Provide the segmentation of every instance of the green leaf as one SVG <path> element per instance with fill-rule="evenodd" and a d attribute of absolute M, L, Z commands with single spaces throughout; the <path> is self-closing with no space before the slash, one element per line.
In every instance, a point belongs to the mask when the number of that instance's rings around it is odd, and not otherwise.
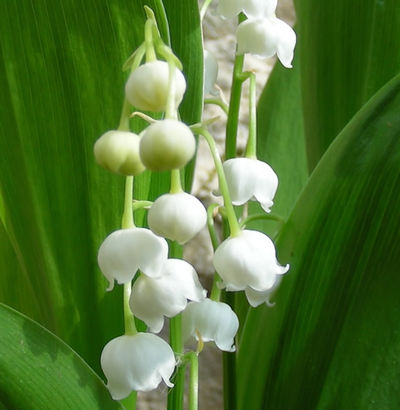
<path fill-rule="evenodd" d="M 118 126 L 124 94 L 124 84 L 127 74 L 122 72 L 122 65 L 143 39 L 144 4 L 154 8 L 163 38 L 168 41 L 166 13 L 160 0 L 121 2 L 117 0 L 70 0 L 66 2 L 20 0 L 0 2 L 0 143 L 3 159 L 0 164 L 1 184 L 1 218 L 4 229 L 0 234 L 7 239 L 0 244 L 2 255 L 8 255 L 2 266 L 7 272 L 0 277 L 0 300 L 32 317 L 66 341 L 99 373 L 99 356 L 105 343 L 123 331 L 121 286 L 109 293 L 105 292 L 107 283 L 97 267 L 97 249 L 108 233 L 119 228 L 123 204 L 124 178 L 109 173 L 96 165 L 93 156 L 93 143 L 105 132 Z M 168 187 L 169 176 L 162 173 L 151 178 L 147 175 L 136 182 L 137 192 L 153 198 Z M 174 36 L 183 35 L 199 21 L 192 3 L 169 16 L 171 25 L 185 19 L 185 24 L 175 29 Z M 193 104 L 194 112 L 190 121 L 195 119 L 202 101 L 199 86 L 190 79 L 200 78 L 192 63 L 184 73 L 194 86 L 188 105 Z M 187 66 L 190 50 L 198 57 L 202 46 L 199 30 L 191 41 L 180 45 Z M 20 296 L 14 298 L 17 289 Z"/>
<path fill-rule="evenodd" d="M 10 308 L 0 303 L 0 326 L 2 330 L 0 336 L 0 406 L 9 409 L 80 409 L 122 409 L 118 402 L 113 401 L 107 389 L 102 381 L 90 367 L 67 345 L 40 325 Z"/>
<path fill-rule="evenodd" d="M 400 71 L 400 3 L 396 0 L 377 1 L 373 0 L 354 0 L 350 2 L 346 0 L 329 1 L 311 0 L 296 0 L 298 45 L 295 53 L 301 52 L 301 75 L 304 110 L 304 120 L 310 169 L 314 168 L 320 158 L 332 141 L 352 117 L 375 92 Z"/>
<path fill-rule="evenodd" d="M 240 408 L 265 409 L 392 409 L 400 407 L 400 385 L 398 375 L 398 358 L 400 353 L 399 299 L 400 279 L 398 272 L 400 249 L 400 117 L 400 76 L 397 77 L 376 94 L 335 140 L 315 170 L 289 218 L 277 242 L 280 263 L 291 263 L 291 269 L 285 276 L 275 298 L 276 306 L 270 309 L 265 306 L 250 310 L 239 352 Z"/>

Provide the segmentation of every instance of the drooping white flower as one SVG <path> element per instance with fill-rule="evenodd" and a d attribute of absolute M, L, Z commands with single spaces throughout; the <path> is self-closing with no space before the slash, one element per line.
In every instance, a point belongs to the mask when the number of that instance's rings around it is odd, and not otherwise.
<path fill-rule="evenodd" d="M 126 84 L 125 91 L 127 100 L 134 106 L 142 110 L 157 112 L 165 111 L 168 97 L 169 88 L 169 67 L 167 62 L 163 61 L 152 61 L 142 65 L 132 72 Z M 174 93 L 176 108 L 182 100 L 186 87 L 186 82 L 182 73 L 179 69 L 175 68 L 175 79 L 174 83 L 175 87 Z"/>
<path fill-rule="evenodd" d="M 221 15 L 226 18 L 230 18 L 235 16 L 243 11 L 247 17 L 252 18 L 262 17 L 269 14 L 274 13 L 277 5 L 277 0 L 219 0 L 217 11 L 217 13 Z"/>
<path fill-rule="evenodd" d="M 180 259 L 168 259 L 164 265 L 160 278 L 150 278 L 142 275 L 135 281 L 130 298 L 130 306 L 134 315 L 145 322 L 149 327 L 151 332 L 157 333 L 161 331 L 164 323 L 164 316 L 173 317 L 185 309 L 187 303 L 187 299 L 194 301 L 199 301 L 205 298 L 206 292 L 202 287 L 199 281 L 195 269 L 188 263 Z"/>
<path fill-rule="evenodd" d="M 266 303 L 270 307 L 274 305 L 274 304 L 270 302 L 270 298 L 272 294 L 278 286 L 280 282 L 281 276 L 275 274 L 275 280 L 272 286 L 268 289 L 264 291 L 257 291 L 249 287 L 246 287 L 245 292 L 247 299 L 249 303 L 252 307 L 256 307 L 262 304 L 262 303 Z"/>
<path fill-rule="evenodd" d="M 274 284 L 277 276 L 285 273 L 289 270 L 289 265 L 283 266 L 279 265 L 276 259 L 276 253 L 274 245 L 271 239 L 266 235 L 260 232 L 251 230 L 243 230 L 238 236 L 230 237 L 223 241 L 217 249 L 214 255 L 214 267 L 223 280 L 223 285 L 229 291 L 235 291 L 244 290 L 249 287 L 257 291 L 264 291 L 270 289 Z"/>
<path fill-rule="evenodd" d="M 158 235 L 176 241 L 182 245 L 194 237 L 206 225 L 207 215 L 206 211 L 202 203 L 194 196 L 184 192 L 179 193 L 164 194 L 155 201 L 148 212 L 148 223 L 151 230 Z"/>
<path fill-rule="evenodd" d="M 115 280 L 120 284 L 128 283 L 132 280 L 138 269 L 151 278 L 160 276 L 162 268 L 168 257 L 168 245 L 165 239 L 158 237 L 150 229 L 134 228 L 117 230 L 112 233 L 104 240 L 99 249 L 98 256 L 98 263 L 101 270 L 109 282 L 109 286 L 107 290 L 112 290 Z"/>
<path fill-rule="evenodd" d="M 256 200 L 260 203 L 265 212 L 270 212 L 270 208 L 273 204 L 273 199 L 278 186 L 278 177 L 270 166 L 266 163 L 255 159 L 243 158 L 233 158 L 224 162 L 223 167 L 232 201 L 233 205 L 242 205 L 250 200 Z"/>
<path fill-rule="evenodd" d="M 238 26 L 236 35 L 238 48 L 236 53 L 241 54 L 248 53 L 266 58 L 274 56 L 276 54 L 283 65 L 288 68 L 292 67 L 292 63 L 296 41 L 296 35 L 292 28 L 283 21 L 279 19 L 274 15 L 270 15 L 264 18 L 249 19 L 243 22 Z"/>
<path fill-rule="evenodd" d="M 206 299 L 200 302 L 190 302 L 182 315 L 183 319 L 183 336 L 185 341 L 191 336 L 198 340 L 200 335 L 203 342 L 214 341 L 218 348 L 222 350 L 231 352 L 235 351 L 234 338 L 237 332 L 239 325 L 238 318 L 229 305 L 221 302 L 216 302 L 209 299 Z"/>
<path fill-rule="evenodd" d="M 156 389 L 162 379 L 170 387 L 174 386 L 169 380 L 174 370 L 176 363 L 173 351 L 169 345 L 162 339 L 154 334 L 144 333 L 138 333 L 134 335 L 124 335 L 111 340 L 104 348 L 101 355 L 101 366 L 108 382 L 107 386 L 114 400 L 120 400 L 126 397 L 133 391 L 142 391 L 144 392 Z"/>

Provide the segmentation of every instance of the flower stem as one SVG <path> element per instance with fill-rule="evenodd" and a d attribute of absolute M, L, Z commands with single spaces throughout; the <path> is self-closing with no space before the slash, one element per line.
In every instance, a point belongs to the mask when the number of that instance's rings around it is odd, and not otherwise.
<path fill-rule="evenodd" d="M 211 104 L 219 106 L 225 113 L 226 114 L 228 114 L 229 110 L 229 108 L 227 104 L 220 99 L 218 98 L 208 98 L 204 100 L 204 104 Z"/>
<path fill-rule="evenodd" d="M 183 191 L 181 183 L 180 173 L 179 169 L 174 169 L 172 170 L 171 171 L 171 182 L 170 193 L 172 194 L 184 192 Z"/>
<path fill-rule="evenodd" d="M 241 230 L 237 220 L 230 196 L 230 195 L 221 160 L 214 140 L 211 134 L 205 129 L 201 127 L 194 126 L 193 131 L 204 136 L 209 146 L 214 162 L 218 177 L 220 190 L 224 200 L 224 204 L 229 225 L 231 237 L 240 235 Z"/>
<path fill-rule="evenodd" d="M 190 376 L 189 399 L 189 410 L 198 410 L 198 354 L 195 352 L 190 352 L 189 356 L 190 364 Z"/>
<path fill-rule="evenodd" d="M 130 117 L 130 104 L 127 100 L 126 97 L 124 100 L 120 118 L 120 122 L 118 128 L 118 130 L 123 131 L 130 131 L 129 121 Z"/>
<path fill-rule="evenodd" d="M 205 15 L 208 8 L 212 1 L 213 0 L 205 0 L 201 8 L 200 13 L 200 17 L 201 23 L 203 20 Z"/>
<path fill-rule="evenodd" d="M 248 138 L 245 155 L 248 158 L 256 159 L 256 131 L 257 133 L 256 126 L 256 77 L 254 73 L 249 73 L 249 82 L 250 80 L 249 89 L 249 131 Z"/>
<path fill-rule="evenodd" d="M 124 208 L 121 225 L 122 229 L 126 229 L 130 228 L 135 227 L 133 216 L 133 198 L 132 200 L 133 192 L 133 176 L 127 176 L 125 184 L 125 193 Z"/>
<path fill-rule="evenodd" d="M 129 283 L 124 284 L 124 312 L 125 334 L 128 335 L 135 335 L 137 332 L 134 317 L 130 309 L 129 302 L 130 297 L 131 293 L 131 286 L 132 286 L 131 282 L 127 282 Z"/>
<path fill-rule="evenodd" d="M 278 222 L 281 225 L 285 223 L 285 221 L 282 217 L 275 214 L 267 214 L 263 213 L 265 214 L 253 214 L 244 219 L 239 223 L 242 228 L 249 223 L 256 220 L 269 220 Z"/>
<path fill-rule="evenodd" d="M 169 73 L 168 84 L 168 94 L 165 113 L 165 118 L 170 119 L 177 119 L 177 109 L 175 101 L 176 88 L 175 83 L 175 71 L 176 67 L 175 63 L 172 58 L 168 58 L 167 62 L 168 62 Z"/>
<path fill-rule="evenodd" d="M 207 225 L 212 245 L 214 252 L 219 245 L 219 242 L 214 225 L 214 211 L 218 206 L 218 204 L 213 204 L 208 207 L 207 212 Z M 215 272 L 214 274 L 212 287 L 210 295 L 210 299 L 219 302 L 221 294 L 221 290 L 218 285 L 221 281 L 220 276 Z"/>

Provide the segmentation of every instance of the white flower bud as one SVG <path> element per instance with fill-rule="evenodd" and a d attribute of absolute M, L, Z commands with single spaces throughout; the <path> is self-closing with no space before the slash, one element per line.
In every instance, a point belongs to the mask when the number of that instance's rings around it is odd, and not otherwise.
<path fill-rule="evenodd" d="M 258 160 L 246 158 L 234 158 L 224 162 L 223 167 L 232 201 L 233 205 L 242 205 L 250 200 L 255 200 L 260 203 L 265 212 L 270 212 L 270 208 L 273 204 L 273 199 L 278 186 L 278 177 L 270 166 L 266 163 Z"/>
<path fill-rule="evenodd" d="M 151 230 L 158 235 L 177 242 L 183 244 L 193 238 L 206 225 L 207 217 L 207 213 L 202 203 L 194 196 L 184 192 L 172 194 L 165 194 L 159 197 L 153 204 L 148 212 L 148 224 Z"/>
<path fill-rule="evenodd" d="M 168 63 L 164 61 L 154 61 L 143 64 L 131 73 L 125 87 L 126 98 L 133 106 L 141 110 L 157 112 L 165 111 L 168 97 L 169 69 Z M 179 69 L 175 68 L 175 88 L 174 92 L 176 108 L 182 100 L 186 87 L 186 82 L 182 73 Z"/>
<path fill-rule="evenodd" d="M 272 15 L 266 18 L 250 19 L 243 22 L 238 26 L 237 33 L 238 54 L 249 53 L 263 57 L 271 57 L 276 54 L 283 65 L 288 68 L 291 68 L 296 40 L 296 34 L 288 24 Z"/>
<path fill-rule="evenodd" d="M 145 168 L 141 161 L 139 153 L 139 147 L 140 137 L 136 134 L 124 131 L 113 130 L 105 133 L 97 140 L 94 146 L 94 153 L 97 163 L 109 171 L 126 176 L 131 175 L 137 175 L 144 171 Z"/>
<path fill-rule="evenodd" d="M 289 264 L 284 267 L 279 265 L 276 259 L 276 254 L 274 244 L 268 236 L 260 232 L 251 230 L 243 230 L 239 236 L 230 237 L 223 241 L 214 254 L 214 267 L 223 280 L 224 286 L 229 291 L 233 291 L 244 290 L 249 287 L 257 291 L 264 291 L 270 289 L 274 284 L 277 276 L 286 273 L 289 268 Z"/>
<path fill-rule="evenodd" d="M 185 341 L 191 336 L 198 340 L 200 335 L 202 341 L 206 342 L 210 341 L 214 341 L 218 348 L 222 350 L 231 352 L 235 351 L 234 338 L 237 332 L 239 325 L 239 320 L 229 305 L 221 302 L 216 302 L 209 299 L 206 299 L 200 302 L 190 302 L 182 314 L 183 320 L 183 335 Z"/>
<path fill-rule="evenodd" d="M 164 323 L 164 316 L 171 318 L 184 310 L 187 304 L 187 299 L 195 301 L 199 301 L 205 298 L 206 292 L 202 287 L 199 281 L 195 269 L 188 263 L 180 259 L 170 259 L 164 264 L 161 276 L 153 279 L 142 275 L 135 281 L 130 298 L 130 306 L 134 315 L 145 322 L 149 327 L 151 332 L 157 333 L 161 331 Z"/>
<path fill-rule="evenodd" d="M 162 379 L 168 387 L 174 386 L 169 380 L 172 375 L 176 364 L 174 354 L 170 346 L 162 339 L 155 335 L 147 333 L 139 333 L 134 335 L 126 335 L 118 337 L 110 341 L 104 348 L 101 355 L 101 366 L 108 382 L 107 386 L 114 400 L 121 400 L 128 396 L 132 391 L 141 391 L 145 392 L 157 388 Z"/>
<path fill-rule="evenodd" d="M 158 237 L 148 229 L 142 228 L 132 228 L 114 231 L 104 240 L 99 249 L 98 256 L 98 263 L 102 272 L 108 280 L 110 284 L 107 290 L 112 290 L 115 280 L 120 284 L 125 284 L 132 280 L 138 269 L 145 274 L 151 277 L 157 277 L 161 275 L 161 270 L 168 257 L 168 245 L 165 239 Z"/>
<path fill-rule="evenodd" d="M 140 154 L 143 164 L 149 169 L 153 171 L 162 171 L 176 169 L 180 168 L 186 165 L 193 156 L 195 152 L 196 144 L 194 136 L 189 127 L 180 121 L 169 119 L 165 119 L 151 124 L 144 132 L 140 144 Z"/>

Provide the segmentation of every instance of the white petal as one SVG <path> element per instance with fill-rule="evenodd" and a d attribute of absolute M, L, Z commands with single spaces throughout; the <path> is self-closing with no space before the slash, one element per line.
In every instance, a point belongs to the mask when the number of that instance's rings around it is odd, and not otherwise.
<path fill-rule="evenodd" d="M 198 332 L 204 342 L 214 341 L 218 348 L 225 351 L 235 351 L 234 338 L 237 332 L 239 326 L 239 322 L 237 317 L 228 304 L 220 302 L 216 302 L 209 299 L 206 299 L 201 302 L 190 302 L 183 313 L 183 326 L 184 340 L 186 340 L 191 336 L 198 340 Z"/>
<path fill-rule="evenodd" d="M 158 333 L 162 329 L 164 322 L 164 316 L 172 317 L 184 310 L 187 304 L 187 299 L 197 301 L 204 299 L 206 294 L 200 283 L 196 272 L 190 264 L 180 259 L 168 259 L 164 266 L 161 277 L 154 279 L 142 276 L 137 279 L 133 286 L 130 301 L 130 307 L 135 316 L 144 321 L 150 328 L 151 332 Z"/>
<path fill-rule="evenodd" d="M 148 223 L 151 230 L 158 235 L 162 236 L 169 239 L 174 240 L 181 244 L 185 243 L 194 237 L 206 225 L 207 215 L 205 208 L 197 198 L 187 193 L 182 192 L 175 194 L 165 194 L 159 197 L 152 205 L 148 213 Z"/>
<path fill-rule="evenodd" d="M 273 285 L 268 289 L 264 291 L 257 291 L 249 287 L 245 288 L 245 293 L 249 303 L 252 307 L 256 307 L 262 304 L 262 303 L 266 303 L 268 307 L 269 306 L 273 306 L 273 304 L 271 304 L 269 300 L 271 295 L 275 291 L 279 284 L 281 279 L 281 276 L 275 276 L 275 281 Z"/>
<path fill-rule="evenodd" d="M 225 161 L 223 165 L 229 191 L 231 195 L 233 205 L 241 205 L 245 203 L 249 200 L 258 200 L 265 211 L 269 213 L 270 209 L 273 204 L 273 198 L 276 192 L 278 185 L 278 177 L 269 165 L 264 162 L 258 160 L 246 158 L 236 158 Z"/>
<path fill-rule="evenodd" d="M 294 54 L 294 50 L 296 43 L 296 35 L 294 31 L 290 26 L 280 19 L 276 19 L 275 25 L 277 30 L 279 33 L 279 40 L 277 46 L 277 55 L 282 64 L 283 65 L 288 68 L 292 68 L 292 62 Z"/>
<path fill-rule="evenodd" d="M 275 275 L 286 273 L 290 266 L 283 267 L 279 265 L 276 259 L 276 254 L 274 244 L 268 236 L 258 231 L 244 230 L 238 237 L 230 237 L 223 241 L 214 254 L 214 267 L 223 280 L 227 290 L 244 290 L 248 286 L 258 291 L 263 291 L 269 289 L 273 284 L 275 280 Z"/>
<path fill-rule="evenodd" d="M 139 333 L 132 336 L 124 335 L 111 340 L 104 348 L 101 357 L 101 366 L 108 382 L 107 386 L 114 400 L 120 400 L 128 396 L 131 391 L 149 391 L 155 389 L 163 379 L 168 386 L 173 386 L 169 380 L 175 368 L 175 359 L 173 351 L 165 341 L 155 335 L 146 333 Z"/>
<path fill-rule="evenodd" d="M 168 246 L 166 241 L 162 238 L 155 236 L 149 229 L 139 228 L 126 229 L 118 230 L 110 234 L 103 242 L 99 249 L 98 256 L 98 263 L 101 270 L 110 283 L 108 290 L 113 289 L 115 279 L 119 284 L 127 283 L 132 280 L 138 269 L 149 276 L 155 277 L 159 275 L 162 267 L 167 259 L 168 253 Z"/>

